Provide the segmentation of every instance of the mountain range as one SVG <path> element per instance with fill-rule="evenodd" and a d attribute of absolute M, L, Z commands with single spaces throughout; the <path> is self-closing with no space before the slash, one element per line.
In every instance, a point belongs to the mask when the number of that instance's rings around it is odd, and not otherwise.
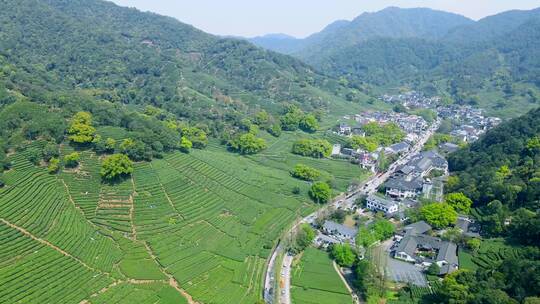
<path fill-rule="evenodd" d="M 540 9 L 525 11 L 508 11 L 476 21 L 455 14 L 427 9 L 403 9 L 391 7 L 376 13 L 365 13 L 350 21 L 339 21 L 304 39 L 276 39 L 272 36 L 251 41 L 257 45 L 295 56 L 322 72 L 336 78 L 344 77 L 350 81 L 358 83 L 368 83 L 375 86 L 390 87 L 404 85 L 436 94 L 448 95 L 457 102 L 478 104 L 501 116 L 522 114 L 538 105 L 539 84 Z"/>

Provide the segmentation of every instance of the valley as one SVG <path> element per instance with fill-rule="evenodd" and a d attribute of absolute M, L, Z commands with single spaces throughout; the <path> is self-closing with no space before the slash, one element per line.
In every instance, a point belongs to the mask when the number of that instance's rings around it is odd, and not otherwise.
<path fill-rule="evenodd" d="M 540 44 L 540 9 L 505 11 L 476 21 L 462 15 L 432 9 L 391 7 L 333 23 L 302 40 L 283 34 L 264 35 L 251 39 L 210 34 L 177 19 L 101 0 L 0 0 L 0 292 L 0 303 L 133 304 L 311 304 L 320 303 L 457 304 L 536 304 L 540 296 L 539 202 L 540 198 Z"/>

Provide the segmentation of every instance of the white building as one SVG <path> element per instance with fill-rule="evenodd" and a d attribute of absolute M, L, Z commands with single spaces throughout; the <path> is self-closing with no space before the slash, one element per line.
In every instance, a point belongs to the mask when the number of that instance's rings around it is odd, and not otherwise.
<path fill-rule="evenodd" d="M 367 208 L 371 209 L 371 210 L 384 212 L 386 214 L 392 214 L 398 211 L 399 210 L 399 206 L 397 202 L 386 198 L 375 195 L 369 195 L 366 202 Z"/>

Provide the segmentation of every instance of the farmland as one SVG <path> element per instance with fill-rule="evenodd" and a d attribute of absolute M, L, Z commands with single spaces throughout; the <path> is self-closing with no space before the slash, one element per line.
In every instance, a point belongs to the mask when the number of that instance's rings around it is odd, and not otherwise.
<path fill-rule="evenodd" d="M 7 184 L 0 192 L 0 255 L 2 259 L 0 271 L 0 302 L 47 302 L 130 303 L 135 298 L 142 303 L 179 303 L 190 298 L 207 303 L 253 303 L 262 297 L 262 282 L 266 259 L 278 237 L 297 217 L 308 214 L 316 208 L 303 193 L 295 195 L 290 190 L 296 186 L 307 189 L 308 183 L 291 178 L 287 168 L 273 161 L 271 166 L 263 166 L 264 157 L 239 157 L 216 145 L 205 151 L 195 150 L 188 154 L 174 153 L 153 161 L 136 163 L 134 174 L 129 178 L 112 183 L 103 183 L 99 175 L 100 157 L 88 151 L 81 151 L 80 166 L 75 169 L 64 169 L 57 175 L 51 175 L 42 167 L 31 164 L 24 153 L 10 155 L 13 167 L 3 175 Z M 360 178 L 363 171 L 348 169 L 340 161 L 301 159 L 309 164 L 338 174 L 336 180 L 343 180 L 355 174 Z M 349 298 L 337 275 L 336 287 L 330 293 L 337 298 Z M 62 155 L 73 152 L 73 148 L 63 145 L 61 149 Z M 328 260 L 324 271 L 334 271 Z M 37 141 L 31 144 L 40 147 L 43 143 Z M 288 154 L 281 148 L 281 155 Z"/>
<path fill-rule="evenodd" d="M 487 239 L 482 241 L 481 247 L 479 249 L 475 254 L 467 251 L 460 250 L 459 257 L 460 264 L 464 269 L 475 270 L 478 268 L 490 268 L 495 267 L 501 263 L 506 259 L 513 258 L 518 258 L 521 256 L 519 247 L 507 245 L 502 239 Z"/>
<path fill-rule="evenodd" d="M 332 261 L 327 253 L 313 248 L 308 248 L 304 253 L 300 262 L 293 270 L 292 279 L 292 299 L 294 304 L 304 304 L 317 303 L 322 304 L 326 303 L 331 304 L 350 304 L 352 299 L 345 286 L 333 266 Z"/>

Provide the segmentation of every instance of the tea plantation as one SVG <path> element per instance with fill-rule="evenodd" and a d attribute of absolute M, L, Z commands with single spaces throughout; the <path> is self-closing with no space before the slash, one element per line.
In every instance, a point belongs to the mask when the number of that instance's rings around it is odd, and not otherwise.
<path fill-rule="evenodd" d="M 101 157 L 87 151 L 81 152 L 80 164 L 77 168 L 61 170 L 57 175 L 49 174 L 45 168 L 31 164 L 23 152 L 9 156 L 14 166 L 3 175 L 7 185 L 0 191 L 0 303 L 133 303 L 134 299 L 139 303 L 254 303 L 261 298 L 266 259 L 279 236 L 297 218 L 316 209 L 304 193 L 293 195 L 291 189 L 296 186 L 306 190 L 309 184 L 292 178 L 284 166 L 262 166 L 263 158 L 247 158 L 223 151 L 217 146 L 206 151 L 195 150 L 188 154 L 174 153 L 153 161 L 137 163 L 131 177 L 111 184 L 102 182 L 99 174 Z M 306 159 L 309 164 L 322 168 L 344 168 L 343 180 L 353 174 L 339 161 Z M 341 288 L 335 292 L 337 297 L 347 297 L 345 289 Z M 71 147 L 63 145 L 61 151 L 62 155 L 73 152 Z M 31 145 L 41 145 L 38 140 Z M 361 177 L 361 170 L 355 172 Z"/>
<path fill-rule="evenodd" d="M 292 285 L 291 296 L 294 304 L 348 304 L 352 303 L 352 298 L 332 264 L 332 260 L 327 253 L 314 248 L 308 248 L 304 253 L 299 264 L 294 269 L 292 275 Z"/>

